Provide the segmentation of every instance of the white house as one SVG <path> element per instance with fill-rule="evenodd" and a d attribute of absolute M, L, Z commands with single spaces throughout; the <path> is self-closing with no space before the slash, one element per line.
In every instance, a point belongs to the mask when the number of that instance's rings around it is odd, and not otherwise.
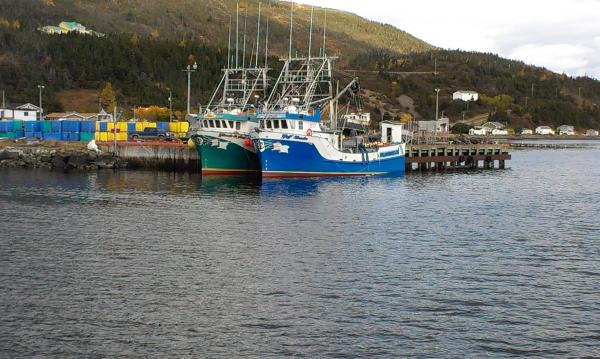
<path fill-rule="evenodd" d="M 471 101 L 477 101 L 479 98 L 479 94 L 474 91 L 460 90 L 453 93 L 453 100 L 461 100 L 466 102 Z"/>
<path fill-rule="evenodd" d="M 39 116 L 41 112 L 39 107 L 29 103 L 23 105 L 12 108 L 0 109 L 0 119 L 10 120 L 14 120 L 33 121 L 38 120 Z"/>
<path fill-rule="evenodd" d="M 594 129 L 589 129 L 588 131 L 587 129 L 586 136 L 599 136 L 599 131 Z"/>
<path fill-rule="evenodd" d="M 449 124 L 449 118 L 444 117 L 437 120 L 427 121 L 418 121 L 417 123 L 418 127 L 418 131 L 443 133 L 447 133 L 450 127 Z"/>
<path fill-rule="evenodd" d="M 531 129 L 527 128 L 523 128 L 521 131 L 521 135 L 532 135 L 533 133 L 533 131 Z"/>
<path fill-rule="evenodd" d="M 488 133 L 487 129 L 482 127 L 474 127 L 469 130 L 469 135 L 476 135 L 480 136 L 487 135 Z"/>
<path fill-rule="evenodd" d="M 557 128 L 559 135 L 575 135 L 575 133 L 574 126 L 567 125 L 563 125 Z"/>
<path fill-rule="evenodd" d="M 382 134 L 381 141 L 385 143 L 402 143 L 402 130 L 403 126 L 401 122 L 393 121 L 383 121 L 381 124 L 381 132 Z"/>
<path fill-rule="evenodd" d="M 496 136 L 497 135 L 508 135 L 508 130 L 504 129 L 493 129 L 491 133 L 491 134 Z"/>
<path fill-rule="evenodd" d="M 551 128 L 548 126 L 539 126 L 535 129 L 535 133 L 541 135 L 554 135 L 555 133 L 555 131 Z"/>

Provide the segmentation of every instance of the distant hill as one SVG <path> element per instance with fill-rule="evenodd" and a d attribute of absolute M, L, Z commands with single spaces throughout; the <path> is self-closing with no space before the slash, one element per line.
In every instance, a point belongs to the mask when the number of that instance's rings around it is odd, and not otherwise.
<path fill-rule="evenodd" d="M 440 115 L 449 116 L 453 122 L 461 122 L 464 114 L 466 119 L 489 113 L 490 120 L 502 122 L 515 128 L 530 127 L 545 124 L 555 126 L 570 124 L 580 129 L 600 127 L 600 81 L 587 77 L 571 77 L 518 61 L 508 60 L 492 54 L 458 51 L 439 50 L 402 55 L 378 50 L 362 54 L 354 58 L 349 68 L 358 69 L 364 86 L 378 95 L 380 101 L 370 101 L 384 104 L 376 109 L 382 116 L 395 117 L 404 112 L 410 112 L 418 118 L 434 119 L 435 115 L 435 87 L 440 89 Z M 473 90 L 480 93 L 480 100 L 473 103 L 452 100 L 452 93 L 458 90 Z M 407 95 L 411 97 L 414 109 L 405 107 L 403 99 Z"/>
<path fill-rule="evenodd" d="M 247 47 L 249 53 L 256 42 L 256 28 L 259 0 L 187 0 L 183 1 L 163 0 L 18 0 L 1 0 L 3 13 L 8 17 L 20 19 L 22 27 L 31 29 L 64 21 L 76 21 L 103 33 L 136 33 L 142 36 L 186 42 L 193 42 L 227 47 L 230 16 L 235 30 L 236 6 L 240 5 L 239 41 L 241 46 L 245 22 L 247 30 Z M 327 46 L 330 55 L 339 55 L 349 59 L 354 55 L 368 49 L 380 48 L 399 53 L 407 53 L 434 49 L 430 45 L 392 26 L 370 21 L 351 13 L 330 9 L 327 13 Z M 290 2 L 263 0 L 261 13 L 262 33 L 264 37 L 267 17 L 269 19 L 270 37 L 269 49 L 277 56 L 287 53 L 289 36 Z M 294 19 L 294 51 L 306 55 L 310 18 L 310 6 L 295 4 Z M 315 37 L 313 51 L 316 55 L 321 47 L 324 10 L 315 7 L 313 32 Z M 264 49 L 262 41 L 260 46 Z"/>

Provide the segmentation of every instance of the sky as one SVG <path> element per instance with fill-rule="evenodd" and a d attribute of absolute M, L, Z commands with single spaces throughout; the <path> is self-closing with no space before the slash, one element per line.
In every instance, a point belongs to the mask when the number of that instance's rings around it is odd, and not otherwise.
<path fill-rule="evenodd" d="M 542 66 L 559 73 L 564 73 L 574 76 L 588 76 L 600 79 L 600 0 L 505 0 L 501 1 L 467 0 L 460 1 L 428 0 L 299 0 L 298 3 L 310 4 L 353 12 L 368 19 L 391 24 L 435 46 L 447 49 L 457 49 L 496 53 L 503 57 L 520 60 L 533 65 Z"/>

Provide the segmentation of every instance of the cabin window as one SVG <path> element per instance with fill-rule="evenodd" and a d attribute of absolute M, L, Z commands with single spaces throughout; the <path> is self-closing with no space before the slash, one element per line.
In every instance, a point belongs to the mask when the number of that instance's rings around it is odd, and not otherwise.
<path fill-rule="evenodd" d="M 273 120 L 273 128 L 275 129 L 279 129 L 279 120 Z"/>
<path fill-rule="evenodd" d="M 260 120 L 259 124 L 259 128 L 262 129 L 264 129 L 264 120 Z"/>
<path fill-rule="evenodd" d="M 204 127 L 209 127 L 208 120 L 204 120 Z"/>
<path fill-rule="evenodd" d="M 222 128 L 228 128 L 228 124 L 226 120 L 222 120 L 221 123 L 222 121 Z"/>
<path fill-rule="evenodd" d="M 213 120 L 209 120 L 209 127 L 214 128 L 215 126 L 214 122 Z"/>
<path fill-rule="evenodd" d="M 234 129 L 234 121 L 231 121 L 230 119 L 229 124 L 229 128 Z"/>
<path fill-rule="evenodd" d="M 272 128 L 271 121 L 272 120 L 266 120 L 265 126 L 267 129 L 271 129 Z"/>
<path fill-rule="evenodd" d="M 219 120 L 215 120 L 215 127 L 217 128 L 221 128 L 221 121 Z"/>
<path fill-rule="evenodd" d="M 24 112 L 23 114 L 26 118 L 29 114 L 28 112 Z"/>
<path fill-rule="evenodd" d="M 297 121 L 298 125 L 298 129 L 301 130 L 303 130 L 303 121 Z"/>
<path fill-rule="evenodd" d="M 288 124 L 286 120 L 281 120 L 281 128 L 284 129 L 288 129 Z"/>
<path fill-rule="evenodd" d="M 236 130 L 240 130 L 241 128 L 241 122 L 236 122 L 235 125 Z"/>

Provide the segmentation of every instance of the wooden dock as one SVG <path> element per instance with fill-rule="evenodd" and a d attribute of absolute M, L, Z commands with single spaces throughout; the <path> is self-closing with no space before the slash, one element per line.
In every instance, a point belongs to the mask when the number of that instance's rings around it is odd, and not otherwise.
<path fill-rule="evenodd" d="M 465 145 L 443 144 L 424 144 L 418 145 L 406 144 L 406 171 L 428 171 L 435 170 L 439 171 L 461 169 L 478 169 L 476 168 L 490 169 L 497 168 L 504 169 L 506 165 L 506 161 L 512 159 L 509 152 L 510 146 L 505 144 L 473 144 Z"/>

